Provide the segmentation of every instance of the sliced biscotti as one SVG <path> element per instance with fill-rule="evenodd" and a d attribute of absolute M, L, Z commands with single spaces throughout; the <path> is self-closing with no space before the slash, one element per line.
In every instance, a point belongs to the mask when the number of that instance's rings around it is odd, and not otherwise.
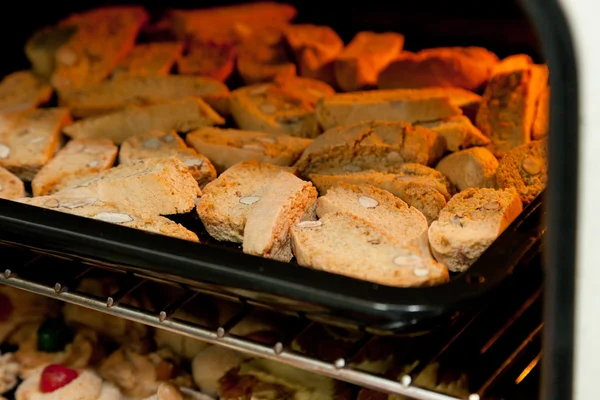
<path fill-rule="evenodd" d="M 550 88 L 548 85 L 542 92 L 539 97 L 536 107 L 536 111 L 534 123 L 533 123 L 531 136 L 532 140 L 538 140 L 542 139 L 548 135 L 549 127 L 550 98 Z"/>
<path fill-rule="evenodd" d="M 77 117 L 87 117 L 117 111 L 132 105 L 147 105 L 191 96 L 201 98 L 218 112 L 225 115 L 229 113 L 229 90 L 224 84 L 213 79 L 202 77 L 178 75 L 168 75 L 164 76 L 135 76 L 124 79 L 107 81 L 61 94 L 59 98 L 60 104 L 71 109 L 72 114 Z"/>
<path fill-rule="evenodd" d="M 445 151 L 445 142 L 441 136 L 434 132 L 425 128 L 412 126 L 406 123 L 396 122 L 368 121 L 346 126 L 330 129 L 312 141 L 296 164 L 299 171 L 303 176 L 320 169 L 337 168 L 350 165 L 363 169 L 370 169 L 383 170 L 406 163 L 414 163 L 429 165 L 436 163 Z"/>
<path fill-rule="evenodd" d="M 109 139 L 76 139 L 70 141 L 46 164 L 41 169 L 35 176 L 32 181 L 32 191 L 34 196 L 41 196 L 54 193 L 68 187 L 75 186 L 95 176 L 100 172 L 111 168 L 116 160 L 118 149 Z"/>
<path fill-rule="evenodd" d="M 130 164 L 142 159 L 175 157 L 182 161 L 189 169 L 193 177 L 197 180 L 200 187 L 203 187 L 209 182 L 216 178 L 216 171 L 209 159 L 202 154 L 198 154 L 194 149 L 188 148 L 182 138 L 174 131 L 152 131 L 146 134 L 132 137 L 124 141 L 121 145 L 119 155 L 119 160 L 120 164 Z"/>
<path fill-rule="evenodd" d="M 391 32 L 379 33 L 368 31 L 364 31 L 356 34 L 352 40 L 336 58 L 334 68 L 337 86 L 344 91 L 356 91 L 370 87 L 375 86 L 380 72 L 387 67 L 389 63 L 401 53 L 404 43 L 404 36 L 400 34 Z"/>
<path fill-rule="evenodd" d="M 216 179 L 204 187 L 202 196 L 199 200 L 197 206 L 197 212 L 207 231 L 215 239 L 221 241 L 228 241 L 242 243 L 244 238 L 244 230 L 248 216 L 256 205 L 268 184 L 282 171 L 281 167 L 252 160 L 236 164 L 227 170 Z"/>
<path fill-rule="evenodd" d="M 349 214 L 361 219 L 368 221 L 377 229 L 395 238 L 398 242 L 407 244 L 418 248 L 424 257 L 429 256 L 429 247 L 427 233 L 428 226 L 427 221 L 422 213 L 389 192 L 367 184 L 359 185 L 353 185 L 341 183 L 328 190 L 326 195 L 318 198 L 317 205 L 317 216 L 322 219 L 326 214 L 339 212 Z"/>
<path fill-rule="evenodd" d="M 214 128 L 210 127 L 197 130 L 189 133 L 186 137 L 186 142 L 200 153 L 209 158 L 220 173 L 231 166 L 243 161 L 253 160 L 283 166 L 290 166 L 295 162 L 310 143 L 310 139 L 293 137 L 288 135 L 272 134 L 262 132 Z"/>
<path fill-rule="evenodd" d="M 10 112 L 34 109 L 36 107 L 49 101 L 53 92 L 52 88 L 46 81 L 35 75 L 30 71 L 19 71 L 5 76 L 0 83 L 0 113 Z"/>
<path fill-rule="evenodd" d="M 143 106 L 130 106 L 124 109 L 110 113 L 80 120 L 64 128 L 64 133 L 71 138 L 106 138 L 118 144 L 133 136 L 143 135 L 153 130 L 186 132 L 203 127 L 225 123 L 224 119 L 199 98 L 184 98 Z"/>
<path fill-rule="evenodd" d="M 494 68 L 492 76 L 489 83 L 486 87 L 476 118 L 476 124 L 481 131 L 492 140 L 492 149 L 495 155 L 501 157 L 504 153 L 512 148 L 530 142 L 535 116 L 538 99 L 547 86 L 548 76 L 548 66 L 534 64 L 528 56 L 518 55 L 506 58 Z"/>
<path fill-rule="evenodd" d="M 261 256 L 287 262 L 292 259 L 291 241 L 289 233 L 290 227 L 301 221 L 316 220 L 316 202 L 318 194 L 312 183 L 304 181 L 289 172 L 282 171 L 270 182 L 252 210 L 248 215 L 244 231 L 243 249 L 244 253 Z"/>
<path fill-rule="evenodd" d="M 236 47 L 230 44 L 219 44 L 211 42 L 192 42 L 189 47 L 186 55 L 178 60 L 178 71 L 180 74 L 197 75 L 214 79 L 223 83 L 231 75 L 234 69 L 236 56 Z"/>
<path fill-rule="evenodd" d="M 436 121 L 417 123 L 419 125 L 432 130 L 438 133 L 446 139 L 446 145 L 448 150 L 452 152 L 458 151 L 475 146 L 485 146 L 491 143 L 491 140 L 481 132 L 478 128 L 474 126 L 470 119 L 467 116 L 459 115 Z"/>
<path fill-rule="evenodd" d="M 5 168 L 0 167 L 0 198 L 12 200 L 24 197 L 25 195 L 24 183 L 20 179 Z"/>
<path fill-rule="evenodd" d="M 394 121 L 412 123 L 434 121 L 462 114 L 461 107 L 467 107 L 480 101 L 480 96 L 471 92 L 457 88 L 425 88 L 417 89 L 378 90 L 337 94 L 323 98 L 316 103 L 316 113 L 319 123 L 324 129 L 356 123 L 369 120 Z"/>
<path fill-rule="evenodd" d="M 422 50 L 416 53 L 404 52 L 387 66 L 387 67 L 379 76 L 378 86 L 382 89 L 409 88 L 415 88 L 436 86 L 441 87 L 457 87 L 475 91 L 479 89 L 489 80 L 493 68 L 499 61 L 498 56 L 484 48 L 478 47 L 441 47 Z"/>
<path fill-rule="evenodd" d="M 463 191 L 453 197 L 442 211 L 438 220 L 433 222 L 429 229 L 429 239 L 432 252 L 437 260 L 447 266 L 451 271 L 460 272 L 467 270 L 522 211 L 522 204 L 518 193 L 514 188 L 497 190 L 487 188 L 479 189 L 471 188 Z"/>
<path fill-rule="evenodd" d="M 134 76 L 146 77 L 149 76 L 163 76 L 168 75 L 182 55 L 183 51 L 183 43 L 179 42 L 156 42 L 158 43 L 137 44 L 127 56 L 111 74 L 112 79 L 125 79 Z"/>
<path fill-rule="evenodd" d="M 522 201 L 526 205 L 533 201 L 545 188 L 547 184 L 548 176 L 547 140 L 542 140 L 531 142 L 514 148 L 505 154 L 505 155 L 500 161 L 496 175 L 497 184 L 499 188 L 508 188 L 513 187 L 517 189 Z"/>
<path fill-rule="evenodd" d="M 56 62 L 56 52 L 61 46 L 68 42 L 71 37 L 77 32 L 77 26 L 46 26 L 33 34 L 28 40 L 25 47 L 25 53 L 32 66 L 32 69 L 35 74 L 47 80 L 51 78 Z"/>
<path fill-rule="evenodd" d="M 182 226 L 164 217 L 145 213 L 143 208 L 139 207 L 136 209 L 124 207 L 113 203 L 101 201 L 96 198 L 75 197 L 59 194 L 52 195 L 18 199 L 17 201 L 22 203 L 45 208 L 111 223 L 183 239 L 198 242 L 198 238 L 196 234 Z"/>
<path fill-rule="evenodd" d="M 447 282 L 449 277 L 447 268 L 429 257 L 423 257 L 419 249 L 405 244 L 388 234 L 377 229 L 369 222 L 352 215 L 343 213 L 328 213 L 318 221 L 306 221 L 298 223 L 291 228 L 292 245 L 295 257 L 300 265 L 389 286 L 409 287 L 414 286 L 429 286 Z"/>
<path fill-rule="evenodd" d="M 114 203 L 121 207 L 142 210 L 148 214 L 161 215 L 167 215 L 188 212 L 194 208 L 195 202 L 201 191 L 188 169 L 179 159 L 172 157 L 170 158 L 156 158 L 140 160 L 131 164 L 120 165 L 100 173 L 95 177 L 72 187 L 65 189 L 55 194 L 65 197 L 97 199 L 102 201 Z"/>
<path fill-rule="evenodd" d="M 47 108 L 8 113 L 0 115 L 0 166 L 7 169 L 24 181 L 31 181 L 35 175 L 52 157 L 60 146 L 60 132 L 63 127 L 71 122 L 68 110 L 63 108 Z"/>
<path fill-rule="evenodd" d="M 232 92 L 230 102 L 231 113 L 237 125 L 240 129 L 292 135 L 292 136 L 312 138 L 321 133 L 321 128 L 318 123 L 314 110 L 316 101 L 320 98 L 331 95 L 335 92 L 331 87 L 322 82 L 305 78 L 285 78 L 272 83 L 259 84 L 243 87 Z"/>
<path fill-rule="evenodd" d="M 445 157 L 437 164 L 436 169 L 448 178 L 452 184 L 456 186 L 459 191 L 469 188 L 496 188 L 496 173 L 498 166 L 498 161 L 494 155 L 487 149 L 480 147 L 474 147 L 468 149 L 453 153 Z"/>

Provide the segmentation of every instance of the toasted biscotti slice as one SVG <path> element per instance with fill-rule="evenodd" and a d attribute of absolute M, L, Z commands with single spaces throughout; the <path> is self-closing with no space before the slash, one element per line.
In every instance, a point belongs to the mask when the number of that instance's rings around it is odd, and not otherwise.
<path fill-rule="evenodd" d="M 309 24 L 295 24 L 289 26 L 285 31 L 286 39 L 289 46 L 294 54 L 298 67 L 299 76 L 317 79 L 335 86 L 334 62 L 336 58 L 341 52 L 344 46 L 343 42 L 336 32 L 331 28 L 327 26 L 320 26 Z"/>
<path fill-rule="evenodd" d="M 499 188 L 516 188 L 521 198 L 522 202 L 526 205 L 533 201 L 545 188 L 547 184 L 548 176 L 547 140 L 541 140 L 531 142 L 514 148 L 505 154 L 505 156 L 500 160 L 496 175 L 497 184 Z"/>
<path fill-rule="evenodd" d="M 25 193 L 24 183 L 20 179 L 5 168 L 0 167 L 0 198 L 5 199 L 12 200 L 24 197 Z"/>
<path fill-rule="evenodd" d="M 186 137 L 186 142 L 200 153 L 209 158 L 220 173 L 231 166 L 243 161 L 253 160 L 283 166 L 290 166 L 295 163 L 305 149 L 310 143 L 311 139 L 299 138 L 286 135 L 272 134 L 262 132 L 238 130 L 234 129 L 204 128 L 189 133 Z"/>
<path fill-rule="evenodd" d="M 76 197 L 72 197 L 59 194 L 19 199 L 17 201 L 22 203 L 45 208 L 111 223 L 160 234 L 197 242 L 199 241 L 197 235 L 181 225 L 161 216 L 148 214 L 143 211 L 141 212 L 135 209 L 119 206 L 113 203 L 100 201 L 96 198 Z"/>
<path fill-rule="evenodd" d="M 30 110 L 49 101 L 53 92 L 52 88 L 48 83 L 32 73 L 31 71 L 18 71 L 4 77 L 0 83 L 0 113 Z"/>
<path fill-rule="evenodd" d="M 176 158 L 156 158 L 141 160 L 134 163 L 121 165 L 102 172 L 95 177 L 79 184 L 56 193 L 57 196 L 77 198 L 89 198 L 114 203 L 123 208 L 141 210 L 149 214 L 158 215 L 167 215 L 188 212 L 194 208 L 196 199 L 202 193 L 197 183 L 185 165 Z"/>
<path fill-rule="evenodd" d="M 32 66 L 32 69 L 35 74 L 48 80 L 50 79 L 54 70 L 56 59 L 56 52 L 61 46 L 68 42 L 71 37 L 77 32 L 77 26 L 46 26 L 33 34 L 28 40 L 25 47 L 25 53 Z"/>
<path fill-rule="evenodd" d="M 548 135 L 549 127 L 550 89 L 548 85 L 542 92 L 539 97 L 537 103 L 534 123 L 533 123 L 531 136 L 532 140 L 538 140 L 542 139 Z"/>
<path fill-rule="evenodd" d="M 34 196 L 41 196 L 54 193 L 68 187 L 75 186 L 95 176 L 100 172 L 111 168 L 116 160 L 118 149 L 109 139 L 76 139 L 70 141 L 46 164 L 41 169 L 35 176 L 32 181 L 32 191 Z"/>
<path fill-rule="evenodd" d="M 183 132 L 207 126 L 225 123 L 224 119 L 199 98 L 185 98 L 142 106 L 130 106 L 124 109 L 110 113 L 80 120 L 64 128 L 64 133 L 71 138 L 106 138 L 118 145 L 130 137 L 141 135 L 156 130 L 169 131 L 173 130 Z"/>
<path fill-rule="evenodd" d="M 232 92 L 230 105 L 232 115 L 238 127 L 245 130 L 285 134 L 294 136 L 311 138 L 317 136 L 321 131 L 314 112 L 314 105 L 319 98 L 331 95 L 335 92 L 331 87 L 322 82 L 305 78 L 280 79 L 273 83 L 265 83 L 243 87 Z"/>
<path fill-rule="evenodd" d="M 498 161 L 494 155 L 487 149 L 480 147 L 474 147 L 468 149 L 453 153 L 445 157 L 437 164 L 436 169 L 448 178 L 452 184 L 456 186 L 459 191 L 469 188 L 496 188 L 496 173 L 498 166 Z"/>
<path fill-rule="evenodd" d="M 281 261 L 288 262 L 292 259 L 291 240 L 289 234 L 290 227 L 301 221 L 316 219 L 316 202 L 318 194 L 312 183 L 304 181 L 289 172 L 282 171 L 270 182 L 252 210 L 248 215 L 244 230 L 243 249 L 244 253 L 266 257 Z"/>
<path fill-rule="evenodd" d="M 135 46 L 127 56 L 111 74 L 112 79 L 124 79 L 136 76 L 142 77 L 155 76 L 163 76 L 168 75 L 182 55 L 183 51 L 183 43 L 179 42 L 159 42 L 155 43 L 140 44 Z"/>
<path fill-rule="evenodd" d="M 109 76 L 111 72 L 126 56 L 134 46 L 136 38 L 142 27 L 150 19 L 148 14 L 141 6 L 113 6 L 91 10 L 80 14 L 73 14 L 60 22 L 59 27 L 77 27 L 76 32 L 62 45 L 56 50 L 55 57 L 56 63 L 51 79 L 53 86 L 60 92 L 65 92 L 100 82 Z"/>
<path fill-rule="evenodd" d="M 389 63 L 401 53 L 404 43 L 404 36 L 400 34 L 391 32 L 379 33 L 368 31 L 364 31 L 356 34 L 352 40 L 336 58 L 334 67 L 337 86 L 344 91 L 356 91 L 377 85 L 379 73 L 387 67 Z"/>
<path fill-rule="evenodd" d="M 60 146 L 60 130 L 71 121 L 68 110 L 63 108 L 45 108 L 2 114 L 0 116 L 0 166 L 7 169 L 23 180 L 31 181 L 35 175 L 52 157 Z"/>
<path fill-rule="evenodd" d="M 476 125 L 487 136 L 491 138 L 492 144 L 492 150 L 496 156 L 501 157 L 512 148 L 527 143 L 531 140 L 532 132 L 538 99 L 547 86 L 548 76 L 548 66 L 534 64 L 528 56 L 517 55 L 506 58 L 493 70 L 493 74 L 483 96 L 476 118 Z"/>
<path fill-rule="evenodd" d="M 476 91 L 481 88 L 490 78 L 492 70 L 499 61 L 498 56 L 484 48 L 478 47 L 441 47 L 422 50 L 416 53 L 404 52 L 388 65 L 386 69 L 380 73 L 378 85 L 380 89 L 415 88 L 436 86 L 441 87 L 456 87 Z"/>
<path fill-rule="evenodd" d="M 236 47 L 230 44 L 220 44 L 209 42 L 194 42 L 189 46 L 187 54 L 178 60 L 178 71 L 180 74 L 197 75 L 214 79 L 220 82 L 225 82 L 233 72 L 235 64 L 236 54 Z"/>
<path fill-rule="evenodd" d="M 377 229 L 395 238 L 398 242 L 410 245 L 419 249 L 424 257 L 430 256 L 427 233 L 428 227 L 427 221 L 423 214 L 389 192 L 367 184 L 359 185 L 353 185 L 341 183 L 328 190 L 326 195 L 318 198 L 317 205 L 317 216 L 322 219 L 326 214 L 339 212 L 349 214 L 367 221 Z"/>
<path fill-rule="evenodd" d="M 486 136 L 476 127 L 473 124 L 469 118 L 463 115 L 459 115 L 436 121 L 419 123 L 417 125 L 430 129 L 438 133 L 446 139 L 446 146 L 449 151 L 454 152 L 475 146 L 485 146 L 490 144 L 491 140 Z"/>
<path fill-rule="evenodd" d="M 292 227 L 291 232 L 293 253 L 300 265 L 384 285 L 405 287 L 418 286 L 429 286 L 447 282 L 449 278 L 448 269 L 429 257 L 423 257 L 417 248 L 404 244 L 392 236 L 376 228 L 369 222 L 352 215 L 343 213 L 328 213 L 318 221 L 307 221 L 301 222 Z"/>
<path fill-rule="evenodd" d="M 429 229 L 429 239 L 432 252 L 437 260 L 447 266 L 451 271 L 458 272 L 464 271 L 470 267 L 492 243 L 522 211 L 522 204 L 517 191 L 513 188 L 497 190 L 488 188 L 479 189 L 471 188 L 463 191 L 453 197 L 442 211 L 438 220 L 433 222 Z"/>
<path fill-rule="evenodd" d="M 229 89 L 223 84 L 213 79 L 202 77 L 178 75 L 168 75 L 164 76 L 135 76 L 120 80 L 110 80 L 66 93 L 61 93 L 59 98 L 60 104 L 71 109 L 72 114 L 77 117 L 87 117 L 112 112 L 123 109 L 131 105 L 147 105 L 191 96 L 201 98 L 218 112 L 224 115 L 229 114 Z"/>
<path fill-rule="evenodd" d="M 266 187 L 281 171 L 280 167 L 270 164 L 262 163 L 252 160 L 234 165 L 209 184 L 204 187 L 202 196 L 197 205 L 197 212 L 207 231 L 214 239 L 221 241 L 228 241 L 242 243 L 244 238 L 244 230 L 248 216 L 259 200 Z"/>
<path fill-rule="evenodd" d="M 186 165 L 192 175 L 197 181 L 201 188 L 216 178 L 216 171 L 209 159 L 202 154 L 199 154 L 193 149 L 188 148 L 182 138 L 174 131 L 152 131 L 146 134 L 132 137 L 124 141 L 121 145 L 119 155 L 119 160 L 120 164 L 130 164 L 142 159 L 157 158 L 176 157 Z"/>
<path fill-rule="evenodd" d="M 321 126 L 326 130 L 333 127 L 347 125 L 369 120 L 394 121 L 412 123 L 434 121 L 462 114 L 461 106 L 468 106 L 479 101 L 480 97 L 474 93 L 456 88 L 425 88 L 419 89 L 378 90 L 337 94 L 323 98 L 317 102 L 316 111 L 317 118 Z"/>
<path fill-rule="evenodd" d="M 423 127 L 415 127 L 407 123 L 397 122 L 368 121 L 346 126 L 330 129 L 312 141 L 301 156 L 296 165 L 300 173 L 304 176 L 321 169 L 334 168 L 350 165 L 364 169 L 384 170 L 393 167 L 397 167 L 404 163 L 414 163 L 429 165 L 436 163 L 445 152 L 445 141 L 436 133 Z"/>

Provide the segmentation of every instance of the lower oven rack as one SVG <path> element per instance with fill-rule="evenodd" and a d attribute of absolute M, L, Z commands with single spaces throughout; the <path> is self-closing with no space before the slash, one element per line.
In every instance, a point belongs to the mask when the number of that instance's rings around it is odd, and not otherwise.
<path fill-rule="evenodd" d="M 208 328 L 173 317 L 174 313 L 197 295 L 197 291 L 183 288 L 182 295 L 155 310 L 146 309 L 123 304 L 120 300 L 146 283 L 164 285 L 168 284 L 101 266 L 87 264 L 5 246 L 0 246 L 4 260 L 19 258 L 20 262 L 0 268 L 0 283 L 158 328 L 167 330 L 220 346 L 287 364 L 295 367 L 384 393 L 400 395 L 419 400 L 460 400 L 459 398 L 432 391 L 414 384 L 415 379 L 425 366 L 434 361 L 462 359 L 464 345 L 474 347 L 471 352 L 485 361 L 484 368 L 471 367 L 479 376 L 471 394 L 463 398 L 468 400 L 501 399 L 506 391 L 517 387 L 536 368 L 541 356 L 540 339 L 542 324 L 539 310 L 541 295 L 541 270 L 532 267 L 528 278 L 519 277 L 516 284 L 533 289 L 522 295 L 522 299 L 495 311 L 491 309 L 474 311 L 468 315 L 460 315 L 434 345 L 422 350 L 422 356 L 418 365 L 396 380 L 358 370 L 349 365 L 352 359 L 373 335 L 367 333 L 347 354 L 332 361 L 322 360 L 291 350 L 289 343 L 279 342 L 271 346 L 229 334 L 229 330 L 249 313 L 244 299 L 232 299 L 244 303 L 243 311 L 218 328 Z M 98 272 L 116 276 L 119 289 L 105 299 L 74 289 L 82 278 Z M 296 316 L 300 321 L 296 336 L 315 323 Z M 510 293 L 523 293 L 522 288 L 507 288 Z M 488 327 L 494 321 L 493 328 Z"/>

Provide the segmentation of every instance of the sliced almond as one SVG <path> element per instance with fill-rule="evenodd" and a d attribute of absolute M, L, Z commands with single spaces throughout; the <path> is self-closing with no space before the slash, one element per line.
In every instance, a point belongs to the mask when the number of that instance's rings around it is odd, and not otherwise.
<path fill-rule="evenodd" d="M 87 164 L 87 168 L 88 167 L 94 168 L 99 166 L 100 164 L 101 163 L 97 160 L 93 160 L 91 161 Z"/>
<path fill-rule="evenodd" d="M 197 158 L 188 158 L 190 159 L 186 159 L 184 163 L 187 167 L 191 167 L 202 166 L 204 162 L 204 160 Z"/>
<path fill-rule="evenodd" d="M 54 208 L 58 207 L 60 203 L 59 202 L 56 198 L 51 198 L 47 200 L 46 200 L 43 205 L 44 207 L 53 208 Z"/>
<path fill-rule="evenodd" d="M 123 213 L 107 212 L 103 212 L 94 216 L 93 218 L 99 220 L 106 222 L 115 223 L 123 223 L 130 222 L 134 220 L 130 215 Z"/>
<path fill-rule="evenodd" d="M 175 138 L 171 135 L 169 134 L 167 134 L 162 137 L 163 141 L 167 143 L 171 143 L 174 142 Z"/>
<path fill-rule="evenodd" d="M 251 205 L 259 201 L 260 199 L 260 197 L 254 196 L 246 196 L 248 197 L 244 197 L 240 198 L 239 202 L 242 204 L 247 205 Z"/>
<path fill-rule="evenodd" d="M 161 145 L 159 139 L 155 138 L 149 138 L 143 142 L 143 147 L 149 149 L 158 149 Z"/>
<path fill-rule="evenodd" d="M 417 267 L 413 269 L 413 274 L 418 277 L 425 277 L 429 275 L 430 274 L 430 270 L 428 268 L 424 267 Z"/>
<path fill-rule="evenodd" d="M 530 157 L 526 157 L 522 162 L 521 165 L 523 169 L 524 170 L 531 175 L 536 175 L 540 173 L 541 171 L 541 167 L 538 161 Z"/>
<path fill-rule="evenodd" d="M 247 143 L 249 144 L 245 144 L 240 148 L 248 150 L 259 151 L 261 152 L 265 150 L 263 146 L 259 144 Z"/>
<path fill-rule="evenodd" d="M 5 159 L 9 157 L 11 151 L 9 147 L 3 144 L 0 144 L 0 159 Z"/>
<path fill-rule="evenodd" d="M 393 152 L 389 152 L 386 156 L 387 160 L 393 162 L 402 162 L 403 160 L 403 159 L 400 154 L 396 151 L 391 151 Z"/>
<path fill-rule="evenodd" d="M 372 198 L 365 196 L 360 196 L 358 200 L 359 204 L 364 207 L 370 209 L 370 208 L 374 208 L 378 206 L 378 201 Z"/>
<path fill-rule="evenodd" d="M 267 85 L 263 85 L 252 89 L 250 92 L 251 95 L 257 95 L 264 94 L 268 88 L 268 86 Z"/>
<path fill-rule="evenodd" d="M 277 110 L 276 106 L 270 103 L 263 103 L 259 106 L 259 110 L 264 113 L 267 114 L 274 114 Z"/>
<path fill-rule="evenodd" d="M 56 57 L 57 61 L 66 66 L 70 66 L 74 65 L 77 61 L 78 60 L 77 55 L 74 51 L 66 47 L 61 47 L 56 54 Z"/>
<path fill-rule="evenodd" d="M 62 201 L 60 202 L 60 206 L 66 208 L 70 209 L 83 207 L 88 205 L 92 205 L 98 201 L 98 199 L 94 198 L 82 198 L 64 202 Z"/>
<path fill-rule="evenodd" d="M 405 255 L 400 255 L 396 257 L 395 257 L 393 261 L 395 265 L 404 267 L 408 266 L 412 266 L 417 267 L 421 265 L 422 265 L 422 259 L 418 255 L 412 254 L 403 254 Z"/>
<path fill-rule="evenodd" d="M 300 228 L 313 228 L 322 226 L 324 224 L 320 221 L 303 221 L 299 223 L 296 225 Z"/>
<path fill-rule="evenodd" d="M 484 209 L 489 210 L 497 210 L 501 208 L 501 206 L 499 202 L 497 201 L 491 201 L 489 202 L 484 204 L 483 207 Z"/>

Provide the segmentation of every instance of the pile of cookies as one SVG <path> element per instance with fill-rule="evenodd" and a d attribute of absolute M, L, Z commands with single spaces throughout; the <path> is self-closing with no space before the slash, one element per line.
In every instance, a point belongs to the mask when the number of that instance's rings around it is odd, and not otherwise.
<path fill-rule="evenodd" d="M 546 140 L 548 129 L 548 69 L 522 53 L 500 60 L 493 52 L 477 47 L 432 48 L 413 52 L 403 50 L 405 37 L 398 33 L 360 32 L 346 45 L 330 27 L 292 23 L 297 11 L 290 5 L 266 2 L 199 10 L 171 10 L 161 21 L 150 23 L 147 11 L 137 6 L 108 7 L 72 15 L 35 33 L 25 46 L 32 70 L 15 72 L 0 81 L 0 197 L 85 217 L 197 242 L 199 234 L 167 218 L 195 210 L 211 238 L 240 244 L 245 253 L 309 267 L 391 286 L 425 286 L 448 282 L 451 272 L 466 271 L 525 207 L 543 191 L 547 181 Z M 24 182 L 31 182 L 33 198 L 26 196 Z"/>

